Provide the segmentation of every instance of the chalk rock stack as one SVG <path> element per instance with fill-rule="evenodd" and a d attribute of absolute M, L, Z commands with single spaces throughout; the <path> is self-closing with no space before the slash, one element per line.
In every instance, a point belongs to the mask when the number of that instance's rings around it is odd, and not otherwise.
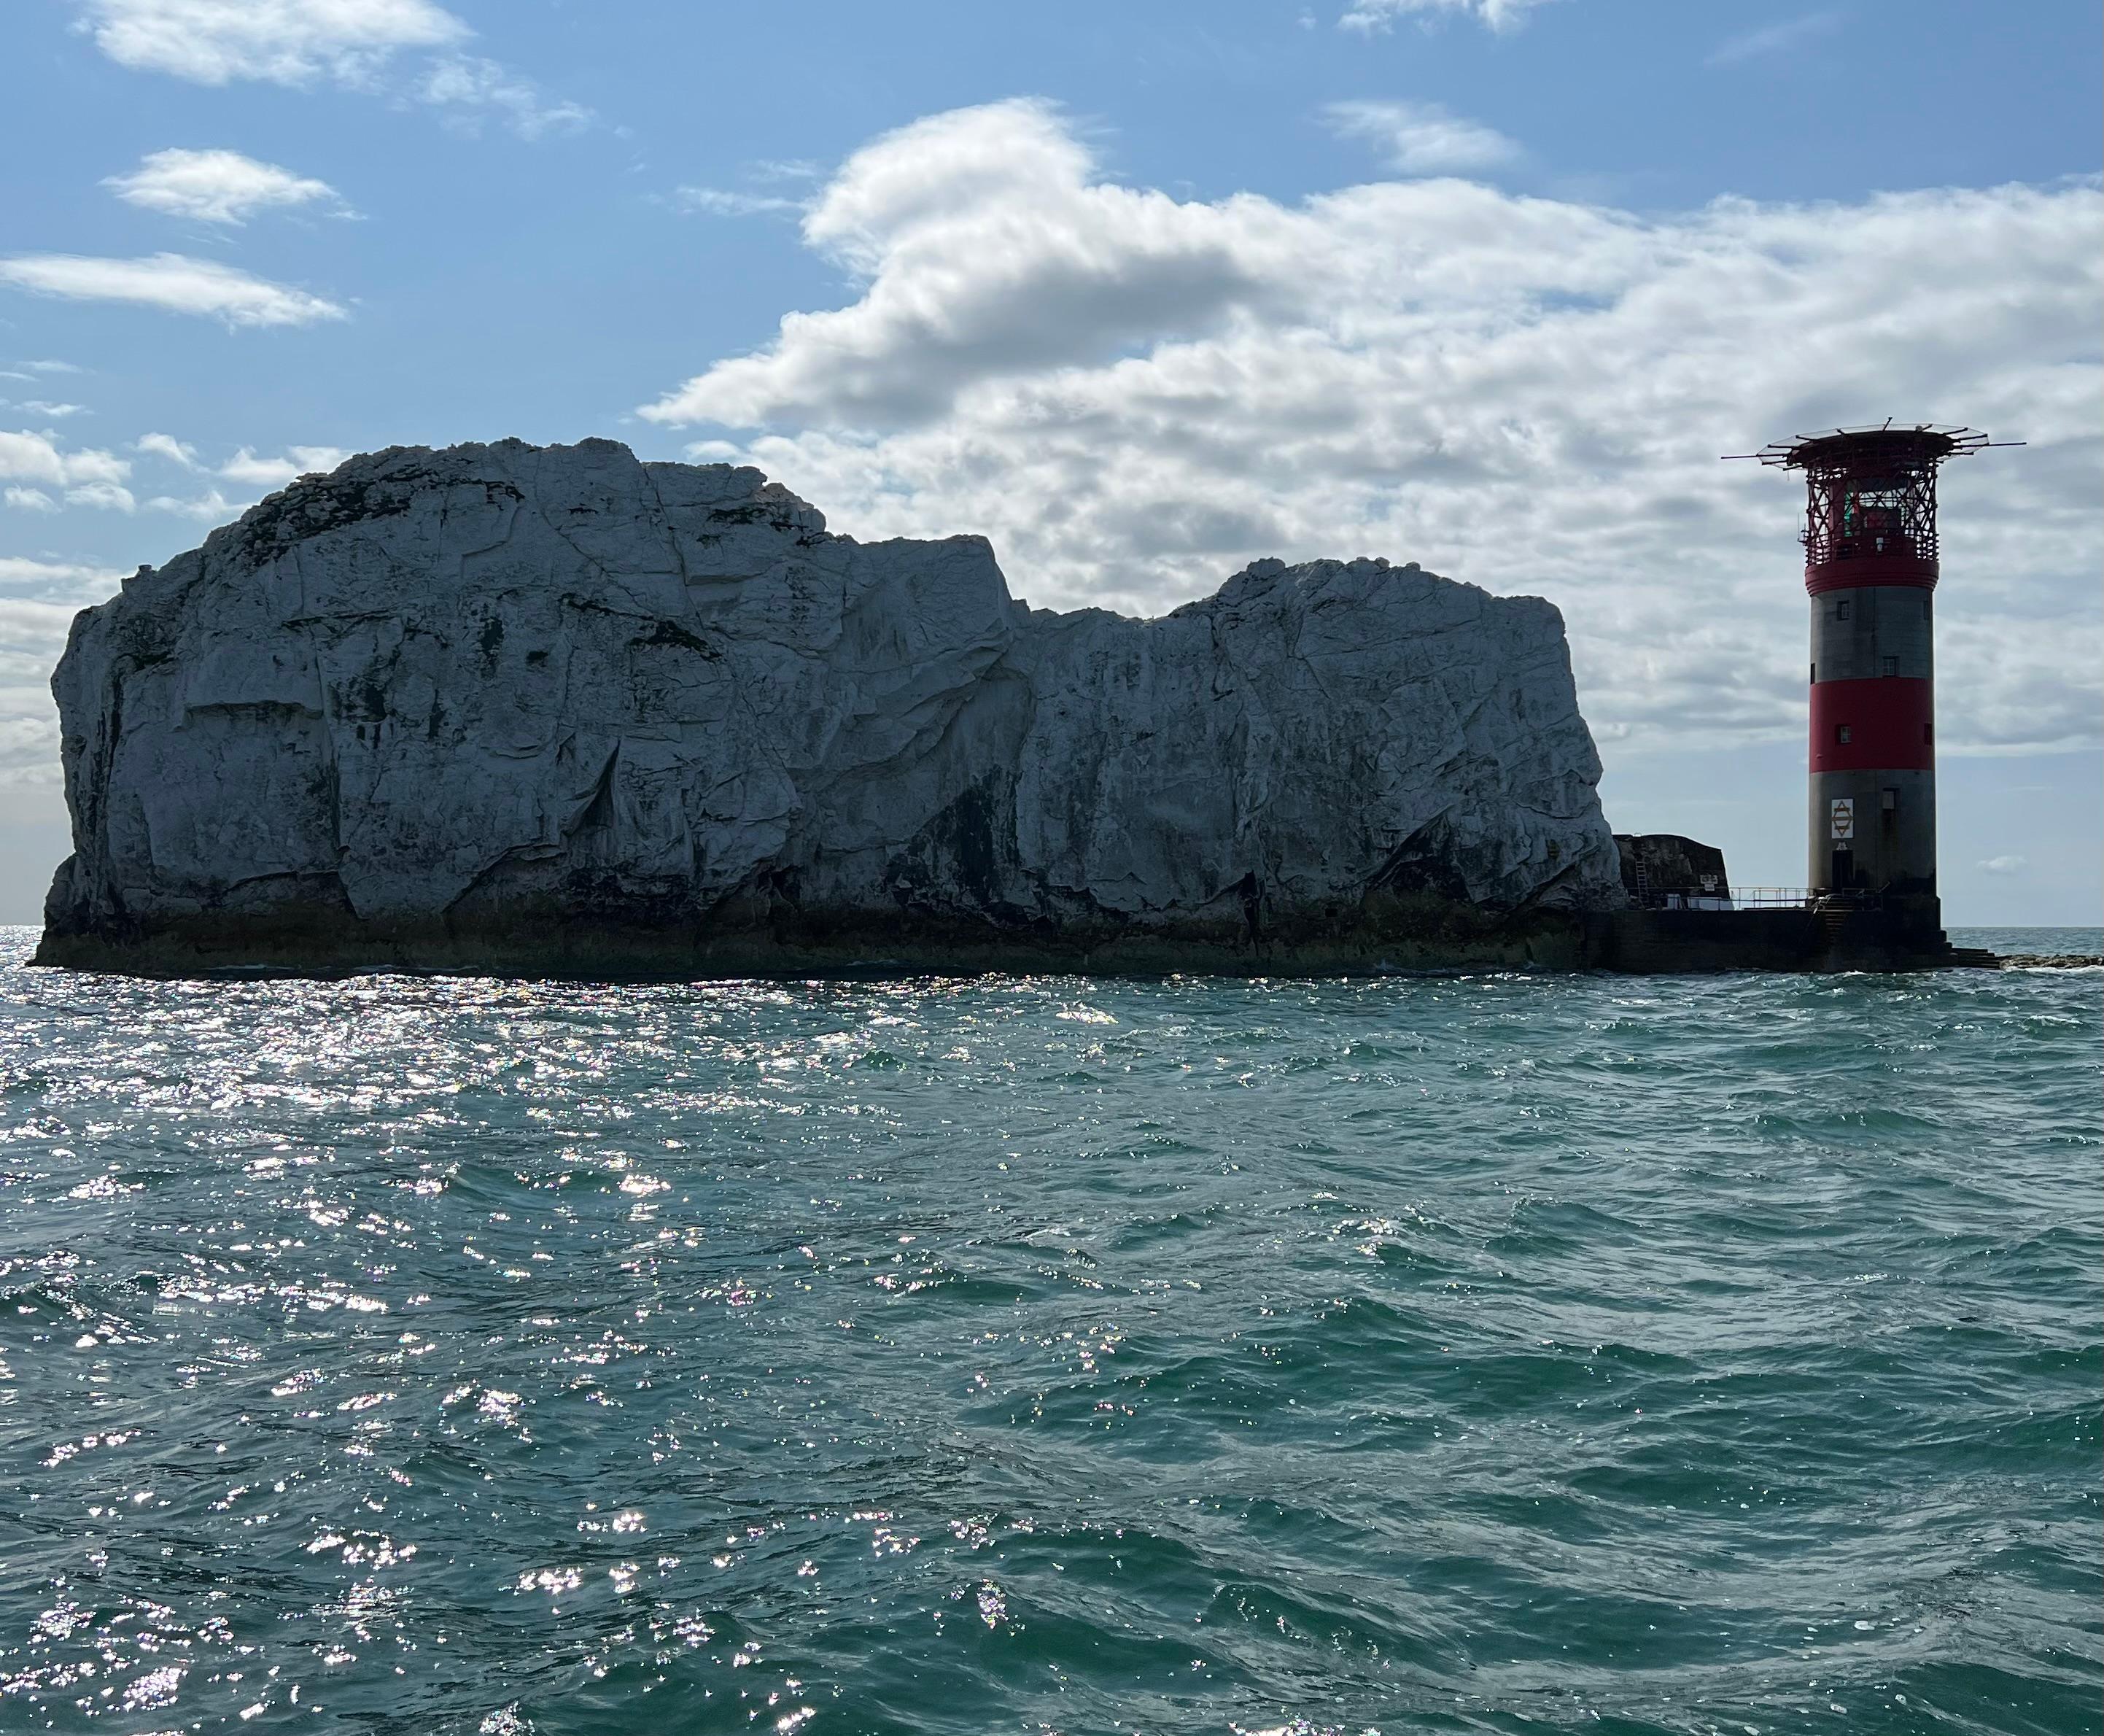
<path fill-rule="evenodd" d="M 1580 912 L 1621 902 L 1620 870 L 1556 609 L 1377 560 L 1255 563 L 1210 596 L 1153 620 L 1035 610 L 1013 599 L 983 538 L 865 543 L 827 533 L 821 514 L 751 468 L 642 462 L 615 442 L 387 449 L 292 485 L 78 619 L 56 678 L 75 848 L 51 890 L 43 959 L 123 969 L 403 967 L 621 973 L 1068 962 L 1094 968 L 1378 968 L 1474 958 L 1554 962 Z"/>

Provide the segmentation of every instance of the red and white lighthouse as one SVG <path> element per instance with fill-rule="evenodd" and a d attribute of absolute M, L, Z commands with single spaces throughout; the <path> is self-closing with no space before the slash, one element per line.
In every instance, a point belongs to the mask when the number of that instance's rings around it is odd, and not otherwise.
<path fill-rule="evenodd" d="M 1892 900 L 1933 899 L 1937 886 L 1932 604 L 1939 575 L 1936 484 L 1941 462 L 1987 447 L 1986 435 L 1964 429 L 1883 425 L 1780 441 L 1758 454 L 1763 462 L 1803 472 L 1808 489 L 1805 581 L 1811 608 L 1808 886 L 1816 894 L 1874 893 Z"/>

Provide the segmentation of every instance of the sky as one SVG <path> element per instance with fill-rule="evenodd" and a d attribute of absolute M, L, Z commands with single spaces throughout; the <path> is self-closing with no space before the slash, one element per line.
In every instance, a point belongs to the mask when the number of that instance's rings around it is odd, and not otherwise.
<path fill-rule="evenodd" d="M 1163 613 L 1258 558 L 1381 556 L 1561 608 L 1616 830 L 1683 832 L 1722 846 L 1738 882 L 1802 881 L 1806 636 L 1794 477 L 1719 458 L 1799 431 L 1893 417 L 1972 426 L 2026 445 L 1960 460 L 1945 471 L 1938 680 L 1942 889 L 1951 924 L 2099 922 L 2104 838 L 2103 23 L 2093 0 L 1922 1 L 1753 11 L 1650 0 L 1072 0 L 1056 7 L 781 0 L 763 7 L 637 0 L 15 0 L 0 16 L 0 921 L 33 922 L 67 840 L 49 676 L 72 615 L 299 474 L 383 445 L 614 437 L 647 457 L 755 462 L 858 537 L 990 535 L 1014 591 L 1040 606 Z"/>

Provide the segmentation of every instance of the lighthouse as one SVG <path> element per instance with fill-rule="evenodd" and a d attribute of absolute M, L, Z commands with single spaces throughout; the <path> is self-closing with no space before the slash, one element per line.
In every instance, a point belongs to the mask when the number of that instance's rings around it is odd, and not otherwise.
<path fill-rule="evenodd" d="M 1988 447 L 1987 436 L 1967 429 L 1885 424 L 1778 441 L 1756 455 L 1765 463 L 1803 472 L 1806 482 L 1805 581 L 1810 605 L 1808 886 L 1815 896 L 1856 898 L 1933 917 L 1937 892 L 1932 605 L 1939 575 L 1936 480 L 1942 462 Z"/>

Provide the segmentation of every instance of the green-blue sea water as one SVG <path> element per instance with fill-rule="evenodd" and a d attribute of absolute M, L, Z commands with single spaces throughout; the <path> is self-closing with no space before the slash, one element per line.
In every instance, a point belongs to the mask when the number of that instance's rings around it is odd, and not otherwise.
<path fill-rule="evenodd" d="M 1009 978 L 618 988 L 460 980 L 154 983 L 30 969 L 11 930 L 0 988 L 0 1730 L 647 1733 L 2079 1732 L 2104 1725 L 2104 972 L 1970 970 L 1910 977 L 1496 975 L 1340 981 Z M 2097 950 L 2097 930 L 1955 935 L 2009 951 Z"/>

